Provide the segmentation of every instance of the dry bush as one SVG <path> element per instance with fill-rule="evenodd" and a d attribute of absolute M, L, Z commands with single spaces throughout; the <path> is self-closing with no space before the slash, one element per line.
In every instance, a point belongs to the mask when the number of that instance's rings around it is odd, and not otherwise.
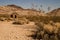
<path fill-rule="evenodd" d="M 51 16 L 51 20 L 54 22 L 60 22 L 60 16 L 53 16 L 52 18 Z"/>
<path fill-rule="evenodd" d="M 16 23 L 16 21 L 12 23 L 16 25 L 17 24 L 18 25 L 22 25 L 23 23 L 17 21 Z"/>
<path fill-rule="evenodd" d="M 56 27 L 58 26 L 54 24 L 57 22 L 60 22 L 60 17 L 58 16 L 30 16 L 26 17 L 28 20 L 33 21 L 36 23 L 37 27 L 37 31 L 34 33 L 36 34 L 30 35 L 35 39 L 41 40 L 39 39 L 46 40 L 59 40 L 60 38 L 60 32 L 59 27 Z M 45 25 L 44 26 L 44 24 L 45 24 Z"/>
<path fill-rule="evenodd" d="M 30 22 L 25 18 L 19 18 L 15 20 L 16 21 L 12 23 L 14 24 L 18 24 L 23 25 L 24 24 L 28 24 Z"/>
<path fill-rule="evenodd" d="M 44 34 L 43 27 L 43 23 L 39 23 L 39 25 L 37 21 L 36 26 L 37 24 L 37 31 L 35 31 L 33 35 L 30 36 L 34 39 L 42 39 Z"/>
<path fill-rule="evenodd" d="M 59 28 L 55 25 L 51 25 L 50 23 L 46 24 L 45 24 L 42 22 L 38 22 L 36 23 L 37 27 L 37 31 L 35 32 L 36 33 L 30 36 L 33 37 L 35 39 L 41 40 L 39 39 L 46 40 L 59 40 L 60 38 L 60 28 Z M 54 23 L 53 22 L 53 24 L 54 24 Z"/>
<path fill-rule="evenodd" d="M 0 21 L 5 21 L 6 19 L 7 18 L 1 17 L 0 16 Z"/>

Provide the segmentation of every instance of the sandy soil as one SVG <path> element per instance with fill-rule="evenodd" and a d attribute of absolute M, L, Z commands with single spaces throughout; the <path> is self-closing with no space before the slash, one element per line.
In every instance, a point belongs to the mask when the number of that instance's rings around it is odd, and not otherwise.
<path fill-rule="evenodd" d="M 12 22 L 0 22 L 0 40 L 34 40 L 30 37 L 27 37 L 27 35 L 29 35 L 33 34 L 33 32 L 31 32 L 35 30 L 35 26 L 31 24 L 32 25 L 13 25 Z"/>

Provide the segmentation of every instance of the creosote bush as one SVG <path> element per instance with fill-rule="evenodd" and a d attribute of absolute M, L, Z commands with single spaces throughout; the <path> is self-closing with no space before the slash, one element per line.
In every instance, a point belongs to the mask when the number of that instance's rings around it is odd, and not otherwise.
<path fill-rule="evenodd" d="M 53 29 L 52 31 L 54 31 L 50 33 L 48 30 L 51 30 L 49 29 L 45 30 L 44 27 L 44 23 L 42 22 L 38 22 L 36 23 L 37 27 L 37 31 L 35 32 L 36 33 L 30 36 L 34 39 L 36 39 L 41 40 L 39 39 L 46 40 L 59 40 L 60 38 L 60 28 L 57 28 L 56 26 L 52 25 L 52 28 L 55 28 L 56 27 L 57 30 Z M 58 31 L 57 32 L 57 33 L 54 32 Z M 47 25 L 47 24 L 46 23 L 46 25 Z M 50 25 L 51 25 L 51 24 L 50 23 Z M 48 25 L 48 27 L 49 27 L 49 26 Z"/>

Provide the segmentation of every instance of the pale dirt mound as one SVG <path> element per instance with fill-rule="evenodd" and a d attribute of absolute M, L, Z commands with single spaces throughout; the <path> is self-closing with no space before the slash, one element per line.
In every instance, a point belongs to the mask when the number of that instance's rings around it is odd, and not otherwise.
<path fill-rule="evenodd" d="M 14 25 L 10 23 L 12 22 L 0 22 L 0 40 L 34 40 L 32 38 L 27 36 L 28 35 L 34 34 L 33 33 L 32 31 L 35 30 L 35 26 L 33 25 Z"/>

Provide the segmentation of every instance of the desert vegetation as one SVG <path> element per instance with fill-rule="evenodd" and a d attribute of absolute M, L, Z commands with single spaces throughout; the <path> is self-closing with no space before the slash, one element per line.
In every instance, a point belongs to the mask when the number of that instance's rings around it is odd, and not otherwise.
<path fill-rule="evenodd" d="M 27 26 L 23 24 L 29 24 L 29 27 L 31 27 L 31 24 L 28 23 L 33 22 L 36 27 L 36 31 L 32 31 L 33 33 L 32 35 L 28 35 L 28 37 L 32 37 L 34 40 L 60 40 L 60 16 L 57 15 L 56 17 L 56 13 L 60 14 L 58 12 L 58 10 L 56 11 L 54 10 L 54 12 L 50 12 L 51 14 L 50 16 L 49 13 L 48 14 L 46 13 L 47 16 L 42 16 L 42 15 L 40 15 L 41 14 L 41 10 L 38 11 L 38 12 L 36 10 L 31 10 L 35 8 L 32 7 L 33 8 L 28 10 L 28 9 L 23 9 L 23 8 L 21 8 L 14 5 L 8 5 L 8 7 L 7 8 L 9 7 L 10 8 L 11 7 L 11 9 L 7 11 L 9 11 L 11 10 L 12 12 L 10 15 L 9 12 L 8 12 L 8 14 L 6 13 L 6 14 L 0 14 L 0 21 L 3 21 L 4 22 L 4 21 L 8 21 L 9 22 L 9 21 L 12 21 L 12 25 L 20 25 L 21 26 L 22 25 Z M 50 7 L 48 7 L 48 11 L 50 10 Z M 53 16 L 51 16 L 52 15 L 52 13 L 55 13 Z M 20 10 L 16 12 L 16 10 L 15 9 Z M 33 14 L 38 14 L 38 15 L 33 15 Z M 41 8 L 42 8 L 42 5 L 41 5 Z M 25 14 L 28 14 L 28 15 L 25 15 Z M 44 14 L 44 12 L 42 14 Z M 26 12 L 28 12 L 26 13 Z M 22 14 L 20 15 L 20 14 Z M 32 28 L 34 27 L 34 26 Z M 16 8 L 17 7 L 17 8 Z M 15 9 L 14 9 L 15 8 Z M 20 9 L 19 8 L 20 8 Z M 6 9 L 7 10 L 7 9 Z M 13 10 L 12 9 L 13 9 Z M 25 11 L 24 11 L 25 10 Z M 27 11 L 26 10 L 27 10 Z M 21 12 L 20 12 L 21 11 Z M 23 11 L 24 11 L 24 12 Z M 25 12 L 26 11 L 26 12 Z M 25 14 L 24 14 L 25 13 Z M 39 13 L 39 14 L 38 13 Z M 31 15 L 30 15 L 31 14 Z M 28 33 L 27 34 L 28 34 Z"/>
<path fill-rule="evenodd" d="M 56 23 L 60 23 L 60 18 L 59 20 L 60 17 L 58 16 L 47 16 L 45 17 L 42 16 L 38 17 L 34 17 L 30 18 L 33 19 L 29 21 L 34 21 L 37 26 L 37 31 L 33 33 L 36 33 L 32 35 L 29 35 L 35 39 L 40 40 L 42 39 L 43 40 L 59 40 L 60 39 L 59 35 L 60 37 L 59 33 L 60 34 L 59 30 L 60 32 L 60 26 L 57 26 Z"/>
<path fill-rule="evenodd" d="M 60 26 L 56 25 L 56 23 L 60 23 L 60 16 L 19 16 L 19 17 L 14 19 L 13 17 L 13 22 L 14 21 L 12 24 L 13 24 L 17 25 L 15 24 L 22 25 L 26 23 L 27 24 L 30 22 L 34 22 L 37 27 L 37 29 L 36 27 L 37 31 L 32 31 L 35 33 L 31 35 L 28 36 L 31 37 L 36 40 L 36 39 L 39 40 L 59 40 L 60 38 Z M 0 15 L 0 21 L 10 20 L 11 22 L 12 19 L 9 18 L 8 15 Z"/>

